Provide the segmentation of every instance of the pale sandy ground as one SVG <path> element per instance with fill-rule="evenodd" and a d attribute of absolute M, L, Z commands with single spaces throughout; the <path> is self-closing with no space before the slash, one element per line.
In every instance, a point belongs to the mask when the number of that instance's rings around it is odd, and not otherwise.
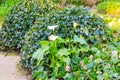
<path fill-rule="evenodd" d="M 31 80 L 26 78 L 28 77 L 24 74 L 20 73 L 19 68 L 18 70 L 17 66 L 19 63 L 20 57 L 18 56 L 6 56 L 6 57 L 3 55 L 7 53 L 1 52 L 0 53 L 0 80 Z"/>

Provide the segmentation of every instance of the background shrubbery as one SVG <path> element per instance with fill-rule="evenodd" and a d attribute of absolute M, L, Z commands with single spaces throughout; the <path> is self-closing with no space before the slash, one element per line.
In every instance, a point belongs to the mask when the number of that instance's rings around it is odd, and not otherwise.
<path fill-rule="evenodd" d="M 7 15 L 14 5 L 18 4 L 19 0 L 0 0 L 0 25 L 1 27 L 2 23 Z"/>
<path fill-rule="evenodd" d="M 107 14 L 105 13 L 112 15 L 113 16 L 120 17 L 120 2 L 116 2 L 112 1 L 114 2 L 105 2 L 101 3 L 97 6 L 98 12 L 103 13 L 104 13 Z"/>
<path fill-rule="evenodd" d="M 120 30 L 120 23 L 119 25 L 120 21 L 120 14 L 119 16 L 120 12 L 120 0 L 105 0 L 107 1 L 103 1 L 103 2 L 98 4 L 97 7 L 98 13 L 99 11 L 100 17 L 102 17 L 105 21 L 107 25 L 108 23 L 108 25 L 112 31 L 112 32 L 116 32 L 114 33 L 118 32 L 119 34 Z"/>

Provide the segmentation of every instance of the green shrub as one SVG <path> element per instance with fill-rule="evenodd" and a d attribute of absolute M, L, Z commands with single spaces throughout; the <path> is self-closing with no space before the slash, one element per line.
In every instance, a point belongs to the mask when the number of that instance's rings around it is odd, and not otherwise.
<path fill-rule="evenodd" d="M 41 16 L 42 17 L 47 14 L 53 9 L 53 5 L 52 5 L 48 3 L 43 1 L 45 4 L 43 5 L 42 3 L 40 6 L 38 2 L 34 2 L 27 0 L 29 1 L 23 1 L 16 6 L 12 8 L 11 12 L 8 15 L 5 20 L 3 24 L 2 31 L 2 42 L 3 40 L 2 45 L 4 47 L 6 47 L 14 49 L 18 49 L 22 47 L 25 33 L 33 26 L 37 18 Z"/>
<path fill-rule="evenodd" d="M 107 2 L 109 1 L 98 4 L 97 8 L 98 12 L 102 13 L 106 13 L 111 15 L 114 16 L 120 17 L 120 3 L 118 2 Z"/>
<path fill-rule="evenodd" d="M 98 46 L 92 45 L 90 48 L 89 46 L 86 42 L 84 38 L 79 38 L 79 37 L 75 35 L 73 39 L 65 39 L 57 38 L 57 40 L 53 41 L 42 41 L 40 42 L 41 48 L 36 51 L 33 55 L 31 60 L 32 62 L 32 59 L 36 59 L 37 61 L 37 65 L 34 65 L 38 67 L 37 69 L 33 71 L 32 76 L 33 74 L 33 80 L 57 80 L 55 79 L 62 80 L 102 80 L 106 79 L 115 80 L 113 79 L 118 80 L 120 79 L 120 69 L 119 71 L 120 66 L 119 61 L 120 63 L 120 59 L 119 54 L 120 56 L 119 50 L 120 46 L 116 48 L 113 44 L 110 48 L 109 46 L 111 45 L 106 46 L 102 46 L 105 44 L 100 43 L 96 45 Z"/>
<path fill-rule="evenodd" d="M 25 36 L 24 45 L 22 48 L 21 53 L 21 64 L 26 67 L 29 68 L 34 68 L 31 66 L 33 63 L 33 66 L 35 62 L 31 62 L 30 60 L 32 55 L 40 46 L 38 44 L 39 41 L 42 40 L 48 40 L 48 36 L 50 36 L 52 34 L 56 35 L 63 38 L 69 38 L 71 39 L 75 34 L 79 36 L 80 37 L 84 37 L 86 41 L 90 44 L 94 44 L 95 42 L 102 41 L 104 38 L 103 34 L 106 34 L 104 30 L 105 30 L 105 25 L 101 18 L 100 18 L 97 16 L 92 14 L 87 10 L 89 9 L 83 8 L 85 9 L 81 8 L 73 7 L 75 8 L 66 9 L 62 11 L 56 12 L 51 13 L 48 17 L 44 18 L 39 18 L 38 22 L 35 23 L 37 24 L 33 26 L 28 32 Z M 54 31 L 48 29 L 48 26 L 54 26 L 58 25 L 58 27 L 56 27 Z"/>
<path fill-rule="evenodd" d="M 2 36 L 3 34 L 2 38 L 3 44 L 2 42 L 3 47 L 7 47 L 15 49 L 17 48 L 15 47 L 20 48 L 21 48 L 22 41 L 24 38 L 24 36 L 25 34 L 34 23 L 36 19 L 36 18 L 38 15 L 40 11 L 39 12 L 40 8 L 36 3 L 32 3 L 31 1 L 25 1 L 27 2 L 22 2 L 17 5 L 18 6 L 13 7 L 11 11 L 6 18 L 3 24 L 2 31 Z"/>

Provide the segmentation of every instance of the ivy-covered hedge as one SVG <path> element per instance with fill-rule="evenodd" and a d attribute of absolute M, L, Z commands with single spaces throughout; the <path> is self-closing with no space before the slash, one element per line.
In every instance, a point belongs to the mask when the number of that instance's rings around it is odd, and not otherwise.
<path fill-rule="evenodd" d="M 42 40 L 48 40 L 48 36 L 52 35 L 53 34 L 63 38 L 73 38 L 73 34 L 74 36 L 75 34 L 80 37 L 84 37 L 86 41 L 90 44 L 94 44 L 96 42 L 105 40 L 107 38 L 104 36 L 105 32 L 105 25 L 102 19 L 95 15 L 91 14 L 87 8 L 76 7 L 72 8 L 66 9 L 62 11 L 56 12 L 51 13 L 48 17 L 43 18 L 39 18 L 35 25 L 31 28 L 25 36 L 24 44 L 21 50 L 21 64 L 26 67 L 29 68 L 33 69 L 35 67 L 31 66 L 35 64 L 35 60 L 34 62 L 30 61 L 31 59 L 32 54 L 40 47 L 38 44 L 39 41 Z M 51 30 L 47 28 L 50 27 L 57 27 L 53 30 Z"/>
<path fill-rule="evenodd" d="M 1 34 L 2 34 L 1 38 L 2 44 L 2 48 L 6 48 L 6 47 L 14 49 L 19 49 L 21 48 L 23 44 L 24 38 L 25 33 L 29 31 L 29 30 L 35 23 L 37 18 L 39 17 L 43 17 L 49 13 L 53 8 L 54 7 L 53 4 L 51 4 L 46 1 L 45 0 L 41 1 L 41 5 L 40 2 L 27 0 L 28 1 L 23 1 L 18 4 L 17 6 L 13 7 L 11 11 L 6 18 L 4 22 L 2 27 L 2 31 Z"/>
<path fill-rule="evenodd" d="M 31 26 L 33 26 L 34 23 L 36 19 L 39 14 L 40 10 L 40 7 L 37 6 L 40 6 L 36 3 L 34 3 L 30 1 L 25 1 L 27 2 L 22 2 L 17 5 L 18 6 L 13 7 L 11 11 L 6 18 L 3 24 L 2 31 L 2 36 L 3 34 L 2 39 L 3 43 L 2 44 L 3 47 L 7 47 L 15 49 L 17 46 L 17 48 L 21 48 L 22 41 L 24 38 L 25 33 L 28 31 Z"/>

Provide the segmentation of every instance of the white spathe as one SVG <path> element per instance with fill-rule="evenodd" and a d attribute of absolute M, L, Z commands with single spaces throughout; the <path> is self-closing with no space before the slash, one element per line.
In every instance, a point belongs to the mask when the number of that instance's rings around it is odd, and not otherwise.
<path fill-rule="evenodd" d="M 55 41 L 58 37 L 58 36 L 52 35 L 48 37 L 50 39 L 48 40 Z"/>
<path fill-rule="evenodd" d="M 50 30 L 53 30 L 57 27 L 59 26 L 57 25 L 53 26 L 48 26 L 49 31 Z"/>

